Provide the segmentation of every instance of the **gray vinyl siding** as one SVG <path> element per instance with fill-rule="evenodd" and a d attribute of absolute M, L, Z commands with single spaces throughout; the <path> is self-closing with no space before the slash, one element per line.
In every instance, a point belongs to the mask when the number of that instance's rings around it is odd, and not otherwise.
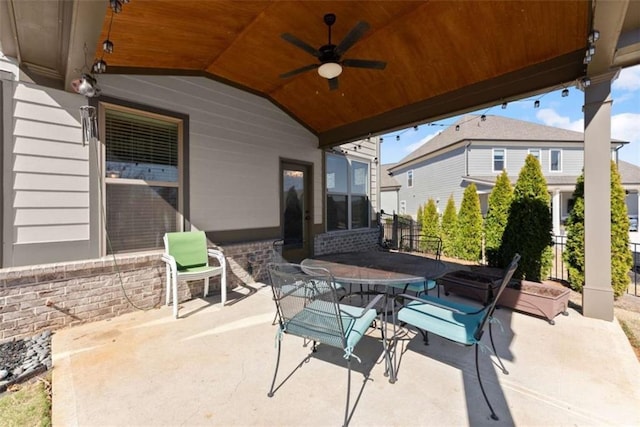
<path fill-rule="evenodd" d="M 84 98 L 75 94 L 22 82 L 4 80 L 3 85 L 3 103 L 8 107 L 3 114 L 4 133 L 3 190 L 4 207 L 3 224 L 3 267 L 78 259 L 97 255 L 90 239 L 89 162 L 89 146 L 83 147 L 81 140 L 81 127 L 79 121 L 79 107 L 85 103 Z"/>
<path fill-rule="evenodd" d="M 460 204 L 464 190 L 462 178 L 465 174 L 465 163 L 464 148 L 460 147 L 436 157 L 422 161 L 410 167 L 402 169 L 393 175 L 402 185 L 399 191 L 398 198 L 406 201 L 406 213 L 415 217 L 419 206 L 424 205 L 431 197 L 436 201 L 439 211 L 443 213 L 449 197 L 453 194 L 457 209 Z M 414 181 L 412 189 L 406 187 L 408 170 L 414 170 Z"/>
<path fill-rule="evenodd" d="M 577 148 L 575 145 L 570 147 L 549 143 L 548 146 L 542 147 L 538 144 L 524 147 L 518 147 L 499 145 L 480 145 L 474 144 L 469 147 L 469 176 L 498 176 L 499 172 L 493 172 L 493 148 L 500 148 L 505 149 L 506 164 L 506 168 L 509 175 L 517 177 L 531 148 L 539 149 L 542 172 L 545 176 L 554 175 L 561 175 L 576 176 L 582 174 L 583 156 L 583 148 L 581 143 Z M 550 150 L 559 149 L 562 153 L 561 172 L 550 171 Z"/>
<path fill-rule="evenodd" d="M 189 184 L 190 222 L 196 229 L 215 231 L 276 227 L 280 226 L 279 163 L 281 158 L 313 163 L 314 224 L 322 223 L 322 158 L 316 137 L 268 100 L 226 85 L 201 77 L 139 76 L 103 75 L 100 80 L 104 95 L 188 115 L 189 119 Z"/>

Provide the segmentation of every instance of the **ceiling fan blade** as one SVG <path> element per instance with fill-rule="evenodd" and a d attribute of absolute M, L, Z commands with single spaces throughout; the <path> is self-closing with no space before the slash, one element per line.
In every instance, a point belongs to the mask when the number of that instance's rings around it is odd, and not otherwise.
<path fill-rule="evenodd" d="M 283 74 L 279 75 L 280 78 L 287 78 L 295 76 L 295 75 L 303 73 L 310 70 L 316 69 L 321 65 L 319 64 L 311 64 L 306 66 L 298 68 Z"/>
<path fill-rule="evenodd" d="M 373 60 L 351 59 L 346 59 L 342 61 L 342 65 L 348 67 L 363 68 L 383 70 L 386 66 L 386 62 L 382 61 Z"/>
<path fill-rule="evenodd" d="M 351 47 L 368 31 L 370 27 L 368 23 L 364 21 L 359 21 L 351 30 L 340 43 L 336 48 L 336 52 L 340 55 L 344 54 L 347 50 Z"/>
<path fill-rule="evenodd" d="M 290 33 L 281 33 L 281 38 L 299 48 L 305 51 L 314 56 L 319 58 L 321 54 L 319 51 Z"/>
<path fill-rule="evenodd" d="M 338 89 L 338 79 L 336 76 L 335 78 L 329 79 L 328 80 L 329 89 L 331 90 L 335 90 Z"/>

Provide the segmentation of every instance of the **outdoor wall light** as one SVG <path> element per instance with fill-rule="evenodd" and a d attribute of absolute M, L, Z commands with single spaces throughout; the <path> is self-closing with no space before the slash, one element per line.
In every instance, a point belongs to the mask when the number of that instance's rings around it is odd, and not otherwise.
<path fill-rule="evenodd" d="M 88 74 L 82 74 L 81 78 L 73 80 L 71 84 L 73 89 L 78 93 L 84 96 L 89 97 L 94 97 L 100 95 L 100 90 L 97 85 L 95 78 Z"/>
<path fill-rule="evenodd" d="M 338 77 L 342 72 L 342 68 L 340 64 L 333 62 L 327 62 L 323 64 L 318 68 L 318 74 L 322 77 L 328 79 L 332 79 Z"/>

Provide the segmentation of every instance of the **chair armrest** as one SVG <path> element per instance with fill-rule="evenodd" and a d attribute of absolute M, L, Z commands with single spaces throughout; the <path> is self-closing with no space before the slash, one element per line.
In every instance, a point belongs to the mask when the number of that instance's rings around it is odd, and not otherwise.
<path fill-rule="evenodd" d="M 166 253 L 163 253 L 161 259 L 164 262 L 168 264 L 172 270 L 173 271 L 177 271 L 177 265 L 174 257 Z"/>
<path fill-rule="evenodd" d="M 373 308 L 385 295 L 383 294 L 379 294 L 367 304 L 367 306 L 363 308 L 361 314 L 358 316 L 353 316 L 352 314 L 344 312 L 345 311 L 340 310 L 341 313 L 349 316 L 355 319 L 360 318 L 369 310 Z"/>
<path fill-rule="evenodd" d="M 225 266 L 225 259 L 224 255 L 221 251 L 214 249 L 207 249 L 208 256 L 211 257 L 216 258 L 220 264 L 220 266 Z"/>
<path fill-rule="evenodd" d="M 403 303 L 398 300 L 404 300 L 408 299 L 436 307 L 453 312 L 459 314 L 465 315 L 476 314 L 484 310 L 487 307 L 483 307 L 475 311 L 471 311 L 469 312 L 460 310 L 450 306 L 444 304 L 440 304 L 436 302 L 431 300 L 427 300 L 407 294 L 401 294 L 395 297 L 395 298 L 403 307 L 407 307 Z"/>

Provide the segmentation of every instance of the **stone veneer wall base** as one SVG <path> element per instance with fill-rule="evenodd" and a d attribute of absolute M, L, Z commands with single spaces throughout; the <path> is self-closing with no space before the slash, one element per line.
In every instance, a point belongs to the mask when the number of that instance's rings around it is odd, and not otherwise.
<path fill-rule="evenodd" d="M 15 338 L 27 337 L 44 330 L 53 330 L 83 323 L 111 318 L 139 309 L 155 309 L 165 303 L 165 264 L 160 260 L 161 250 L 144 253 L 116 255 L 115 259 L 111 256 L 98 259 L 1 269 L 0 274 L 0 342 Z M 265 264 L 273 259 L 271 240 L 227 245 L 222 248 L 227 259 L 227 288 L 232 289 L 238 286 L 248 287 L 250 292 L 267 280 Z M 203 296 L 203 280 L 180 283 L 178 300 L 182 301 Z M 208 298 L 219 298 L 220 277 L 210 278 L 210 293 Z"/>

